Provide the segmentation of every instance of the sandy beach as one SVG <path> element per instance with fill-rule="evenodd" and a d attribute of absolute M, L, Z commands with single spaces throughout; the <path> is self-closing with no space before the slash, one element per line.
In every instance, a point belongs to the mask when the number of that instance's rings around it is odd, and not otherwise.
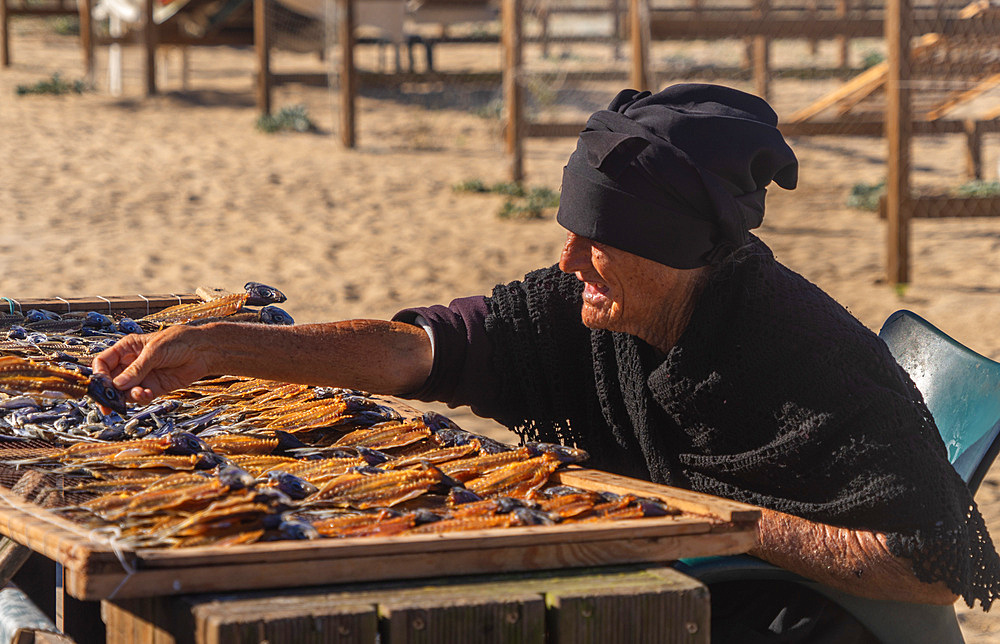
<path fill-rule="evenodd" d="M 125 94 L 112 98 L 105 89 L 81 94 L 17 96 L 16 87 L 60 75 L 68 80 L 83 78 L 82 58 L 75 38 L 57 35 L 37 21 L 16 21 L 12 45 L 14 65 L 0 73 L 0 298 L 193 292 L 199 285 L 238 289 L 249 279 L 275 285 L 289 296 L 284 308 L 300 323 L 359 317 L 383 318 L 406 306 L 445 303 L 455 297 L 487 293 L 495 285 L 556 261 L 565 235 L 550 213 L 534 221 L 498 217 L 504 196 L 455 191 L 453 186 L 474 178 L 490 184 L 508 179 L 495 119 L 484 118 L 471 98 L 437 105 L 405 92 L 365 91 L 360 98 L 358 149 L 344 150 L 335 135 L 336 110 L 328 90 L 290 86 L 278 89 L 275 105 L 305 105 L 319 132 L 266 134 L 257 130 L 252 88 L 253 52 L 248 49 L 192 49 L 190 87 L 179 92 L 176 77 L 168 78 L 162 96 L 142 97 L 137 51 L 126 51 Z M 885 144 L 880 140 L 813 138 L 790 141 L 801 161 L 800 187 L 791 193 L 773 187 L 761 235 L 783 263 L 822 287 L 875 331 L 892 311 L 911 308 L 978 352 L 1000 360 L 1000 219 L 917 221 L 912 228 L 913 282 L 901 289 L 884 282 L 886 225 L 873 214 L 846 207 L 851 186 L 884 177 Z M 919 140 L 913 153 L 917 186 L 953 186 L 965 181 L 962 139 Z M 563 164 L 576 143 L 571 139 L 541 139 L 527 143 L 528 186 L 557 190 Z M 959 611 L 968 643 L 1000 642 L 1000 613 L 963 609 Z M 782 114 L 833 86 L 791 80 L 776 84 L 773 105 Z M 1000 465 L 985 480 L 977 499 L 995 538 L 1000 539 Z M 460 410 L 440 408 L 471 430 L 511 439 L 503 428 Z M 987 180 L 996 180 L 996 150 L 986 145 Z"/>

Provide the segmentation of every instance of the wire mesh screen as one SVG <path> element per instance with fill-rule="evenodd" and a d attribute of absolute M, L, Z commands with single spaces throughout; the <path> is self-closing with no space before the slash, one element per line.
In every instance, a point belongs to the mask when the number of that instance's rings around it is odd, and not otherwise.
<path fill-rule="evenodd" d="M 353 96 L 354 124 L 360 145 L 420 150 L 476 149 L 498 151 L 502 110 L 499 5 L 488 0 L 479 1 L 431 0 L 360 0 L 352 4 L 353 39 L 352 55 L 356 90 Z M 328 101 L 334 116 L 334 130 L 340 132 L 348 99 L 343 92 L 346 72 L 343 41 L 345 5 L 337 0 L 322 0 L 326 40 L 322 68 L 327 77 Z"/>
<path fill-rule="evenodd" d="M 525 103 L 525 117 L 533 123 L 574 122 L 582 126 L 589 114 L 606 106 L 610 98 L 627 84 L 629 64 L 627 35 L 623 32 L 626 4 L 621 0 L 530 0 L 525 3 L 523 39 L 524 43 L 522 84 Z"/>

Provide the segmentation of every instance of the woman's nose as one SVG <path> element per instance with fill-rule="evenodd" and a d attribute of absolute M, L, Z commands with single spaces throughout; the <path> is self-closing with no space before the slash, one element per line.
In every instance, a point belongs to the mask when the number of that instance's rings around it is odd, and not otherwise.
<path fill-rule="evenodd" d="M 572 273 L 585 269 L 590 266 L 589 240 L 571 232 L 567 234 L 567 239 L 560 257 L 559 266 L 562 271 L 568 273 Z"/>

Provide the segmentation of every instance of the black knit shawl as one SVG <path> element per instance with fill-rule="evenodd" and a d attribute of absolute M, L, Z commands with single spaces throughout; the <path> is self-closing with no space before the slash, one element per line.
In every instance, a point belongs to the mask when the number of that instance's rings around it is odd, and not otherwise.
<path fill-rule="evenodd" d="M 496 287 L 488 303 L 487 331 L 492 338 L 507 416 L 499 419 L 527 439 L 572 443 L 591 452 L 593 467 L 734 499 L 835 526 L 886 532 L 891 553 L 911 559 L 917 578 L 927 582 L 942 580 L 971 606 L 976 598 L 987 608 L 1000 591 L 1000 561 L 967 487 L 947 461 L 945 449 L 919 392 L 879 339 L 818 288 L 776 262 L 761 242 L 751 251 L 719 268 L 701 296 L 687 329 L 665 359 L 658 359 L 650 346 L 630 335 L 585 329 L 580 320 L 580 282 L 552 267 L 529 274 L 523 281 Z"/>

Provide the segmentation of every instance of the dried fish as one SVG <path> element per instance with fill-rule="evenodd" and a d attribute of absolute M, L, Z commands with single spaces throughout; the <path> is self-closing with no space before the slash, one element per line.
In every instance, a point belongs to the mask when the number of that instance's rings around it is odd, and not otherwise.
<path fill-rule="evenodd" d="M 120 413 L 125 413 L 126 408 L 124 393 L 115 389 L 108 378 L 100 375 L 85 375 L 80 372 L 31 361 L 14 356 L 2 356 L 0 360 L 0 390 L 10 393 L 36 395 L 42 397 L 64 397 L 77 398 L 88 395 L 98 402 Z"/>

